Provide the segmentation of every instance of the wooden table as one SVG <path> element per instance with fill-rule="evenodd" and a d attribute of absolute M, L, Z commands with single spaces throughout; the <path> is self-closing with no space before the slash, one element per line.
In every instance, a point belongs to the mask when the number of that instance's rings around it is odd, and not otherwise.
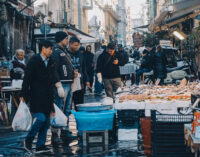
<path fill-rule="evenodd" d="M 3 110 L 5 114 L 6 125 L 9 126 L 8 110 L 8 107 L 6 103 L 6 94 L 9 94 L 12 98 L 12 100 L 17 108 L 18 108 L 19 104 L 17 102 L 15 97 L 14 96 L 15 93 L 21 91 L 21 89 L 19 88 L 15 88 L 10 86 L 8 87 L 4 87 L 1 89 L 2 105 Z M 1 106 L 1 101 L 0 104 Z"/>

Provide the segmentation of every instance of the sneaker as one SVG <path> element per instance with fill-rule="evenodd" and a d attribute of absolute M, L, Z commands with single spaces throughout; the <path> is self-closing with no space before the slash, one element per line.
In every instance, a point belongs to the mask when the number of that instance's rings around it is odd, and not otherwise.
<path fill-rule="evenodd" d="M 27 140 L 25 140 L 24 143 L 24 149 L 29 152 L 32 152 L 32 142 Z"/>
<path fill-rule="evenodd" d="M 52 134 L 51 141 L 52 145 L 63 144 L 63 141 L 59 138 L 57 134 L 53 133 Z"/>
<path fill-rule="evenodd" d="M 61 138 L 63 138 L 74 139 L 78 137 L 76 136 L 75 136 L 68 130 L 61 130 Z"/>
<path fill-rule="evenodd" d="M 44 145 L 36 148 L 36 152 L 43 151 L 49 151 L 49 149 Z"/>

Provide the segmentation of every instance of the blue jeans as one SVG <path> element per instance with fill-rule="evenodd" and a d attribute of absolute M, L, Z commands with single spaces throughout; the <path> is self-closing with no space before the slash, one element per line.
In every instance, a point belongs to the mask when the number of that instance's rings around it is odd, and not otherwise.
<path fill-rule="evenodd" d="M 102 93 L 102 85 L 98 80 L 97 73 L 95 71 L 95 86 L 94 84 L 95 89 L 94 92 L 100 94 Z"/>
<path fill-rule="evenodd" d="M 47 134 L 48 129 L 50 124 L 50 116 L 48 116 L 43 113 L 34 113 L 33 115 L 36 119 L 33 124 L 31 128 L 31 130 L 28 134 L 26 138 L 26 140 L 31 141 L 31 143 L 34 139 L 37 133 L 38 133 L 38 137 L 36 147 L 37 148 L 42 146 L 45 145 Z"/>
<path fill-rule="evenodd" d="M 152 69 L 143 68 L 142 69 L 138 69 L 136 72 L 136 84 L 138 85 L 140 81 L 140 76 L 144 73 L 146 72 L 150 72 L 151 70 Z"/>
<path fill-rule="evenodd" d="M 59 97 L 58 94 L 56 87 L 55 90 L 55 103 L 63 112 L 63 107 L 64 109 L 64 113 L 68 118 L 71 110 L 71 103 L 72 95 L 71 84 L 66 84 L 62 83 L 63 88 L 65 93 L 65 95 L 64 99 Z"/>

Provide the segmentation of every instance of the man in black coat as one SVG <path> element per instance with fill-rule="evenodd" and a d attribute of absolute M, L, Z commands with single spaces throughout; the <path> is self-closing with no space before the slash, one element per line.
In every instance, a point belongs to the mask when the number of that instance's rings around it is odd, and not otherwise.
<path fill-rule="evenodd" d="M 84 102 L 84 84 L 85 84 L 90 88 L 89 78 L 86 71 L 86 66 L 83 54 L 79 52 L 80 44 L 80 40 L 76 37 L 74 36 L 70 38 L 68 52 L 70 54 L 72 61 L 72 63 L 75 69 L 75 72 L 78 72 L 80 77 L 80 79 L 81 89 L 73 92 L 72 100 L 74 101 L 75 107 L 78 104 L 83 104 Z"/>
<path fill-rule="evenodd" d="M 102 77 L 103 79 L 106 95 L 109 97 L 114 98 L 113 91 L 116 92 L 116 91 L 120 86 L 121 88 L 121 79 L 119 66 L 122 66 L 126 64 L 120 54 L 115 51 L 115 46 L 113 43 L 109 43 L 106 50 L 98 57 L 97 64 L 97 74 L 99 82 L 102 82 Z"/>
<path fill-rule="evenodd" d="M 29 104 L 30 104 L 30 110 L 33 114 L 36 119 L 33 124 L 32 127 L 25 140 L 25 145 L 24 145 L 26 150 L 31 151 L 32 149 L 32 143 L 36 135 L 38 134 L 38 138 L 36 146 L 36 151 L 40 151 L 46 149 L 45 145 L 47 133 L 48 127 L 49 129 L 50 120 L 50 116 L 55 116 L 55 110 L 53 105 L 54 101 L 53 89 L 55 82 L 54 76 L 55 66 L 55 62 L 51 59 L 49 59 L 52 53 L 53 44 L 49 41 L 45 40 L 40 43 L 40 54 L 38 54 L 32 57 L 28 64 L 26 69 L 22 87 L 21 96 L 21 101 L 25 102 Z"/>
<path fill-rule="evenodd" d="M 92 87 L 94 79 L 94 66 L 93 61 L 94 55 L 91 51 L 91 45 L 87 45 L 86 49 L 86 53 L 85 51 L 84 55 L 86 66 L 86 71 L 89 78 L 89 80 L 91 88 L 89 89 L 91 93 L 92 91 Z"/>

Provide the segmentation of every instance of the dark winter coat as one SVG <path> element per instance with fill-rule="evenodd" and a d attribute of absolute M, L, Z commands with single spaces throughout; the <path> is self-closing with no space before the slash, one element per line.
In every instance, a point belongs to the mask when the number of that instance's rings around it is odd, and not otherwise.
<path fill-rule="evenodd" d="M 69 83 L 73 83 L 74 75 L 74 70 L 75 70 L 71 61 L 71 57 L 70 56 L 67 52 L 67 51 L 63 49 L 62 49 L 57 43 L 54 47 L 52 56 L 51 57 L 54 61 L 55 59 L 56 65 L 56 69 L 55 74 L 56 78 L 56 82 Z"/>
<path fill-rule="evenodd" d="M 122 56 L 119 53 L 115 52 L 115 53 L 112 57 L 105 49 L 104 52 L 98 57 L 97 64 L 97 73 L 102 73 L 103 80 L 104 79 L 108 79 L 119 78 L 120 76 L 120 71 L 119 66 L 121 66 L 125 65 L 125 63 Z M 118 59 L 119 62 L 118 65 L 114 65 L 113 62 L 114 60 Z"/>
<path fill-rule="evenodd" d="M 141 61 L 141 68 L 146 69 L 151 69 L 152 65 L 151 67 L 151 59 L 149 55 L 146 55 L 145 57 L 144 55 Z"/>
<path fill-rule="evenodd" d="M 132 51 L 134 51 L 132 55 L 130 56 L 136 60 L 139 60 L 140 58 L 140 52 L 135 50 Z"/>
<path fill-rule="evenodd" d="M 49 114 L 53 111 L 54 111 L 54 105 L 53 107 L 54 99 L 53 89 L 55 82 L 54 74 L 55 68 L 55 63 L 51 58 L 49 61 L 47 67 L 46 66 L 40 55 L 41 54 L 36 54 L 36 55 L 32 57 L 28 64 L 26 69 L 24 78 L 21 92 L 21 96 L 25 99 L 26 103 L 30 103 L 30 111 L 33 113 L 38 113 L 40 112 L 48 115 Z"/>
<path fill-rule="evenodd" d="M 75 69 L 78 69 L 78 71 L 81 75 L 81 83 L 83 89 L 85 82 L 89 82 L 89 78 L 86 71 L 86 66 L 83 54 L 78 51 L 78 52 L 73 53 L 68 50 L 67 52 L 68 52 L 71 58 L 72 63 Z"/>
<path fill-rule="evenodd" d="M 93 72 L 94 70 L 94 66 L 93 62 L 94 54 L 91 52 L 86 51 L 84 54 L 84 57 L 86 66 L 86 70 L 88 74 Z"/>
<path fill-rule="evenodd" d="M 24 73 L 26 68 L 26 64 L 24 62 L 24 64 L 19 62 L 16 56 L 15 56 L 12 62 L 13 66 L 13 67 L 10 72 L 11 79 L 23 79 Z"/>
<path fill-rule="evenodd" d="M 126 51 L 122 50 L 124 51 L 120 51 L 118 52 L 121 57 L 123 60 L 124 64 L 127 64 L 129 60 L 129 57 Z"/>
<path fill-rule="evenodd" d="M 161 79 L 166 78 L 167 74 L 166 71 L 166 67 L 167 61 L 165 55 L 161 52 L 156 52 L 153 58 L 154 66 L 153 65 L 154 74 L 155 78 L 159 78 Z"/>

